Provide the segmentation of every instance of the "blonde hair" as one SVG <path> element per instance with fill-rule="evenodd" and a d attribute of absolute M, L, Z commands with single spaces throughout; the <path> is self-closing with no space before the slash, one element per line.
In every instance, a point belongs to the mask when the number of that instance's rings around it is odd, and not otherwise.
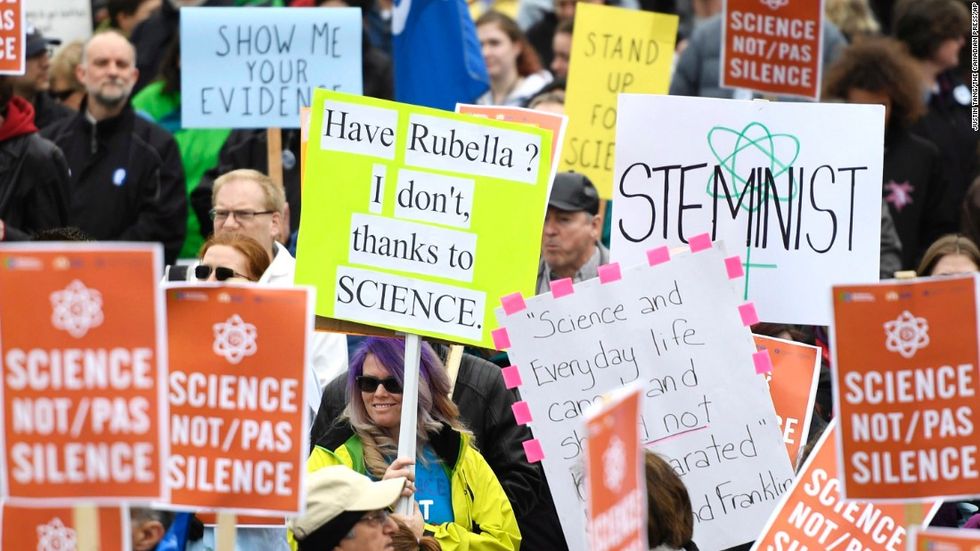
<path fill-rule="evenodd" d="M 224 184 L 233 181 L 241 180 L 254 182 L 259 186 L 264 196 L 265 200 L 263 207 L 267 210 L 282 213 L 285 206 L 285 192 L 282 186 L 278 185 L 267 175 L 252 169 L 238 169 L 226 173 L 217 178 L 213 183 L 212 198 L 212 205 L 214 204 L 219 191 Z"/>
<path fill-rule="evenodd" d="M 836 25 L 847 38 L 852 41 L 857 37 L 864 35 L 872 35 L 880 32 L 880 26 L 873 14 L 867 0 L 827 0 L 825 6 L 826 17 Z"/>
<path fill-rule="evenodd" d="M 60 48 L 51 60 L 50 65 L 50 75 L 52 80 L 57 79 L 61 79 L 68 82 L 72 91 L 84 91 L 85 89 L 81 82 L 76 78 L 75 69 L 80 63 L 84 47 L 84 43 L 80 41 L 74 41 Z"/>

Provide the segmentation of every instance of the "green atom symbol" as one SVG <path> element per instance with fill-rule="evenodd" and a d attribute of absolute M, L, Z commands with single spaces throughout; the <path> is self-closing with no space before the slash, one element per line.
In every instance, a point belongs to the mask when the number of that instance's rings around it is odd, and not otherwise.
<path fill-rule="evenodd" d="M 799 155 L 800 149 L 799 139 L 791 134 L 781 133 L 774 134 L 761 122 L 751 122 L 740 131 L 722 126 L 715 126 L 707 133 L 707 143 L 717 163 L 726 173 L 733 190 L 734 199 L 738 200 L 746 192 L 751 193 L 753 188 L 757 186 L 761 189 L 765 182 L 756 180 L 751 187 L 747 180 L 738 174 L 737 165 L 739 158 L 749 156 L 755 161 L 761 156 L 772 173 L 774 179 L 777 179 L 793 166 Z M 777 200 L 786 202 L 794 198 L 798 189 L 794 186 L 785 197 L 775 196 Z M 706 192 L 716 200 L 720 197 L 713 192 L 713 174 L 708 179 Z M 791 158 L 787 163 L 780 159 L 778 155 L 792 151 Z M 750 212 L 754 210 L 748 203 L 743 203 L 741 208 Z M 726 150 L 726 145 L 732 145 L 731 152 L 723 157 L 721 152 Z M 749 165 L 750 170 L 766 164 L 754 162 Z"/>

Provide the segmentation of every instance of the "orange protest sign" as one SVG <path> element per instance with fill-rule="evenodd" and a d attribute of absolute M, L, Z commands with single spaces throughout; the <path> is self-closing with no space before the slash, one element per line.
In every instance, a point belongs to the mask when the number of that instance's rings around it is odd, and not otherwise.
<path fill-rule="evenodd" d="M 646 515 L 646 490 L 639 433 L 640 413 L 640 388 L 634 384 L 611 394 L 609 400 L 591 407 L 585 412 L 587 443 L 585 451 L 590 549 L 598 551 L 627 550 L 647 550 Z"/>
<path fill-rule="evenodd" d="M 753 335 L 758 350 L 768 350 L 774 369 L 765 375 L 768 382 L 773 403 L 790 459 L 795 465 L 808 438 L 811 415 L 814 404 L 819 372 L 820 348 L 790 341 L 763 336 Z"/>
<path fill-rule="evenodd" d="M 568 118 L 560 114 L 516 107 L 498 106 L 488 106 L 464 104 L 457 104 L 457 112 L 461 113 L 487 117 L 493 119 L 532 125 L 541 128 L 551 131 L 552 135 L 552 178 L 557 169 Z"/>
<path fill-rule="evenodd" d="M 0 507 L 1 526 L 0 531 L 0 548 L 12 550 L 30 549 L 45 550 L 71 551 L 77 548 L 77 537 L 72 508 L 37 508 L 19 507 L 4 503 Z M 130 548 L 129 541 L 133 536 L 129 533 L 128 514 L 125 509 L 114 507 L 103 507 L 98 509 L 99 541 L 99 551 L 122 551 Z"/>
<path fill-rule="evenodd" d="M 0 27 L 0 74 L 6 74 L 17 75 L 24 74 L 25 70 L 26 47 L 25 42 L 25 24 L 23 0 L 5 0 L 0 6 L 0 19 L 3 23 Z"/>
<path fill-rule="evenodd" d="M 909 551 L 980 551 L 980 531 L 967 529 L 943 529 L 939 528 L 919 529 L 913 528 L 910 533 L 911 541 L 909 547 Z"/>
<path fill-rule="evenodd" d="M 161 278 L 162 255 L 159 246 L 130 244 L 102 245 L 29 244 L 0 246 L 0 354 L 3 360 L 2 408 L 4 421 L 2 481 L 6 497 L 53 505 L 72 504 L 81 496 L 97 502 L 148 501 L 163 497 L 162 467 L 167 454 L 166 404 L 161 398 L 166 369 L 161 360 L 163 331 L 157 283 Z"/>
<path fill-rule="evenodd" d="M 899 499 L 980 494 L 980 439 L 974 431 L 980 419 L 976 412 L 980 382 L 978 370 L 977 278 L 969 276 L 858 286 L 835 286 L 833 291 L 834 401 L 841 429 L 839 434 L 845 495 L 850 499 Z"/>
<path fill-rule="evenodd" d="M 166 288 L 170 363 L 169 398 L 171 417 L 171 458 L 168 469 L 172 504 L 178 507 L 216 509 L 259 515 L 280 515 L 302 511 L 301 485 L 308 448 L 308 409 L 302 405 L 307 371 L 305 367 L 313 319 L 312 295 L 307 288 L 274 288 L 251 286 L 180 286 Z"/>
<path fill-rule="evenodd" d="M 926 508 L 919 509 L 922 518 L 908 518 L 903 505 L 842 500 L 837 462 L 837 444 L 833 433 L 837 431 L 837 421 L 833 420 L 814 448 L 810 456 L 751 550 L 793 550 L 800 551 L 821 549 L 842 551 L 857 550 L 903 551 L 906 537 L 906 525 L 921 523 L 928 513 Z"/>
<path fill-rule="evenodd" d="M 814 0 L 805 2 L 784 0 L 727 0 L 722 18 L 722 56 L 721 87 L 744 88 L 767 94 L 787 95 L 818 99 L 820 90 L 823 34 L 821 24 L 824 1 Z"/>

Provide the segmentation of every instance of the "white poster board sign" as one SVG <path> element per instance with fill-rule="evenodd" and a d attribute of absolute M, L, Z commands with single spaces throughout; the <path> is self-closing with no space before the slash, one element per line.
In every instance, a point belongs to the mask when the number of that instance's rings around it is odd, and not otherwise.
<path fill-rule="evenodd" d="M 706 232 L 744 257 L 743 299 L 755 301 L 762 321 L 822 325 L 830 324 L 831 310 L 827 297 L 832 284 L 875 282 L 879 275 L 880 223 L 884 122 L 882 106 L 725 100 L 705 98 L 620 94 L 612 230 L 612 259 L 631 264 L 642 260 L 646 250 L 659 245 L 682 246 L 690 237 Z"/>
<path fill-rule="evenodd" d="M 757 372 L 759 358 L 747 325 L 754 321 L 751 306 L 741 305 L 736 293 L 738 259 L 727 261 L 719 244 L 712 247 L 703 234 L 698 241 L 704 249 L 663 262 L 667 255 L 666 247 L 651 262 L 620 270 L 616 263 L 600 270 L 600 277 L 571 287 L 567 280 L 552 282 L 552 292 L 525 300 L 505 297 L 505 308 L 496 312 L 506 334 L 497 334 L 498 340 L 509 339 L 508 354 L 519 373 L 520 391 L 527 404 L 514 406 L 518 423 L 529 420 L 543 454 L 530 455 L 537 446 L 524 444 L 531 460 L 540 455 L 571 551 L 585 551 L 585 492 L 582 479 L 582 412 L 602 395 L 633 381 L 645 386 L 641 422 L 641 443 L 670 462 L 689 490 L 695 516 L 695 541 L 701 549 L 722 549 L 754 540 L 784 492 L 792 484 L 793 473 L 765 381 Z M 513 367 L 504 370 L 509 385 L 515 384 Z"/>
<path fill-rule="evenodd" d="M 34 26 L 47 38 L 61 39 L 62 43 L 60 47 L 76 40 L 86 41 L 92 34 L 91 0 L 26 0 L 24 4 L 25 16 L 27 23 Z"/>

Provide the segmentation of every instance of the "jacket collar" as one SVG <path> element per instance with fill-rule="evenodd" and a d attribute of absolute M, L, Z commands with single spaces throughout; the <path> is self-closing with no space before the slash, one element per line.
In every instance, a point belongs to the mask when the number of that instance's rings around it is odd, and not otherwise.
<path fill-rule="evenodd" d="M 448 425 L 443 423 L 439 431 L 430 435 L 429 444 L 443 463 L 451 470 L 455 470 L 458 461 L 459 461 L 464 440 L 463 435 Z M 332 451 L 345 444 L 355 433 L 349 422 L 338 420 L 330 425 L 325 434 L 315 444 Z"/>

